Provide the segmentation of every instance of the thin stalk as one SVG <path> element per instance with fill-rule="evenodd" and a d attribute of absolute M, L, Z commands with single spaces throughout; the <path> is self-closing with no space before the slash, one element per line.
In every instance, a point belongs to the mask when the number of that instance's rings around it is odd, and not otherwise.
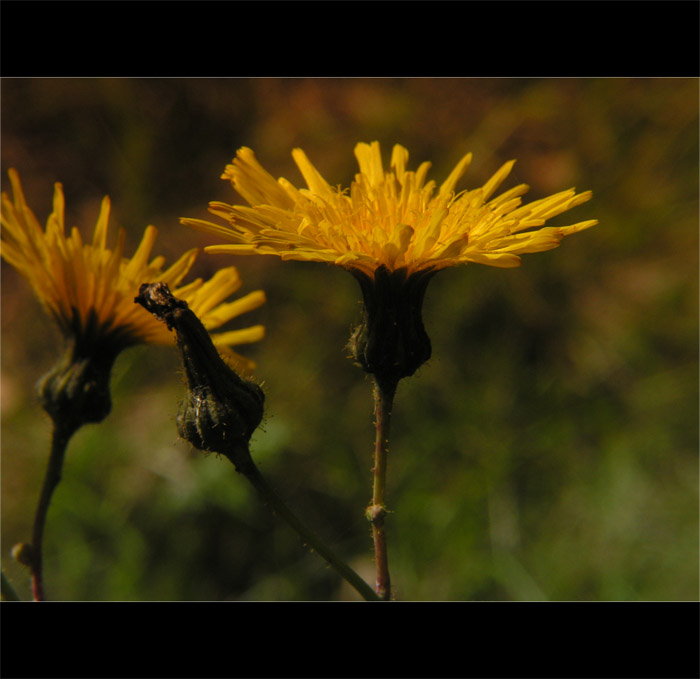
<path fill-rule="evenodd" d="M 48 510 L 53 494 L 61 479 L 62 470 L 67 446 L 76 428 L 66 428 L 55 422 L 53 432 L 50 456 L 35 516 L 32 539 L 31 564 L 32 586 L 34 601 L 45 601 L 43 577 L 43 536 Z"/>
<path fill-rule="evenodd" d="M 379 598 L 372 589 L 358 574 L 336 555 L 330 547 L 318 536 L 305 526 L 276 493 L 251 460 L 251 464 L 237 466 L 237 470 L 245 476 L 260 494 L 264 502 L 270 506 L 272 510 L 288 523 L 300 536 L 304 544 L 308 546 L 315 551 L 333 568 L 366 600 L 378 600 Z"/>
<path fill-rule="evenodd" d="M 376 573 L 376 592 L 380 600 L 391 600 L 391 583 L 388 562 L 388 556 L 385 526 L 385 517 L 387 513 L 386 502 L 386 481 L 391 411 L 398 380 L 389 380 L 385 381 L 375 377 L 374 397 L 375 403 L 375 418 L 376 432 L 373 474 L 373 492 L 372 501 L 365 514 L 372 525 Z"/>
<path fill-rule="evenodd" d="M 1 597 L 3 601 L 19 601 L 21 600 L 7 578 L 4 572 L 1 572 Z"/>

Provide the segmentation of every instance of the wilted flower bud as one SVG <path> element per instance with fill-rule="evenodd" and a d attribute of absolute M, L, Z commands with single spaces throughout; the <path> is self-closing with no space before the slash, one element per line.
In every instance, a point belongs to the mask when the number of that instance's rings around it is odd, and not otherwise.
<path fill-rule="evenodd" d="M 175 329 L 179 349 L 186 373 L 188 392 L 181 406 L 177 419 L 178 433 L 196 448 L 220 453 L 228 457 L 240 472 L 253 463 L 248 452 L 249 439 L 262 420 L 264 409 L 264 393 L 258 385 L 242 378 L 223 361 L 213 344 L 208 333 L 197 317 L 188 307 L 187 303 L 172 296 L 167 286 L 163 283 L 143 284 L 135 301 L 166 323 L 169 329 Z"/>
<path fill-rule="evenodd" d="M 427 284 L 435 271 L 422 271 L 407 275 L 406 268 L 390 271 L 380 265 L 375 271 L 373 277 L 359 271 L 352 272 L 359 283 L 363 294 L 363 312 L 361 322 L 354 330 L 349 343 L 352 356 L 367 372 L 389 382 L 396 382 L 400 379 L 413 375 L 418 368 L 431 357 L 431 343 L 422 323 L 422 306 Z"/>

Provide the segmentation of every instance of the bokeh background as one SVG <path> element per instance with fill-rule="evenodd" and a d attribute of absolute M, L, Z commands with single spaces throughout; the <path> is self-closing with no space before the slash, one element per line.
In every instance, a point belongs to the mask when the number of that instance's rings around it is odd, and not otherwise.
<path fill-rule="evenodd" d="M 409 148 L 412 166 L 432 160 L 431 178 L 441 181 L 468 150 L 475 160 L 458 188 L 478 186 L 509 158 L 519 159 L 504 188 L 527 182 L 533 200 L 572 186 L 594 192 L 593 200 L 552 222 L 555 226 L 597 217 L 600 225 L 565 240 L 558 250 L 525 256 L 521 269 L 504 270 L 476 265 L 441 272 L 428 287 L 424 319 L 433 344 L 433 358 L 412 378 L 401 382 L 395 406 L 389 472 L 389 550 L 396 598 L 407 600 L 697 600 L 698 589 L 698 80 L 684 79 L 65 79 L 3 79 L 2 84 L 2 186 L 10 166 L 19 170 L 29 203 L 43 223 L 50 212 L 53 182 L 64 183 L 68 221 L 91 234 L 103 194 L 113 198 L 112 228 L 124 227 L 132 254 L 147 223 L 160 228 L 155 251 L 173 261 L 184 249 L 218 242 L 178 224 L 179 216 L 205 217 L 209 200 L 238 200 L 219 174 L 241 145 L 251 146 L 270 173 L 303 184 L 289 151 L 300 145 L 331 184 L 349 185 L 356 168 L 352 147 L 359 141 L 380 140 L 386 162 L 394 142 Z M 174 348 L 140 347 L 122 353 L 112 376 L 114 411 L 102 425 L 84 427 L 70 443 L 64 475 L 49 513 L 45 547 L 48 598 L 64 600 L 356 600 L 358 596 L 272 516 L 226 460 L 194 451 L 176 437 L 175 417 L 184 386 Z M 258 465 L 293 507 L 366 578 L 373 579 L 370 530 L 363 514 L 370 496 L 373 431 L 371 386 L 343 349 L 359 316 L 359 289 L 351 276 L 334 267 L 266 258 L 201 255 L 194 273 L 205 276 L 232 262 L 241 269 L 245 293 L 263 287 L 269 302 L 231 326 L 267 325 L 267 339 L 243 349 L 255 361 L 267 395 L 267 415 L 251 446 Z M 14 543 L 28 539 L 50 442 L 50 423 L 38 405 L 34 385 L 60 355 L 61 341 L 25 281 L 2 263 L 2 567 L 22 597 L 29 598 L 28 578 L 9 553 Z"/>

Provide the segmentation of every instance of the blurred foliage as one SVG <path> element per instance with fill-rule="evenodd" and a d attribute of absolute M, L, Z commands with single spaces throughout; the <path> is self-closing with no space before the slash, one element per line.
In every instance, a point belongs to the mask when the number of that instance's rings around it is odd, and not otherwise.
<path fill-rule="evenodd" d="M 389 557 L 397 598 L 420 600 L 694 600 L 698 598 L 698 79 L 426 79 L 5 79 L 2 83 L 2 180 L 11 166 L 19 170 L 30 204 L 42 223 L 50 211 L 53 181 L 64 182 L 68 222 L 92 230 L 103 194 L 113 198 L 113 227 L 124 226 L 132 252 L 144 227 L 151 222 L 161 231 L 154 250 L 172 260 L 187 248 L 216 242 L 178 224 L 178 216 L 205 217 L 209 200 L 238 200 L 219 175 L 241 145 L 251 146 L 271 173 L 302 181 L 289 152 L 300 145 L 329 181 L 347 186 L 356 170 L 352 149 L 358 141 L 380 140 L 386 161 L 394 142 L 409 148 L 412 166 L 432 160 L 431 178 L 441 181 L 465 152 L 474 151 L 474 163 L 459 187 L 479 185 L 508 158 L 519 160 L 505 188 L 525 181 L 533 200 L 572 186 L 594 192 L 593 200 L 551 223 L 557 225 L 598 217 L 600 225 L 568 239 L 555 251 L 525 256 L 520 269 L 506 270 L 474 265 L 440 273 L 428 287 L 424 319 L 433 343 L 433 358 L 397 393 L 389 471 Z M 226 460 L 194 452 L 177 439 L 174 420 L 183 386 L 175 350 L 143 346 L 121 354 L 113 376 L 114 411 L 103 424 L 82 429 L 70 444 L 64 476 L 48 517 L 45 563 L 48 598 L 70 600 L 254 600 L 357 599 L 355 594 L 262 505 Z M 252 443 L 253 457 L 287 501 L 369 581 L 373 578 L 370 531 L 363 513 L 370 496 L 373 429 L 371 386 L 343 348 L 359 315 L 359 288 L 342 269 L 266 258 L 201 256 L 195 268 L 198 276 L 234 262 L 245 280 L 242 293 L 263 287 L 269 298 L 265 307 L 237 320 L 241 327 L 262 321 L 269 330 L 264 342 L 247 348 L 267 392 L 267 415 Z M 49 447 L 50 425 L 37 402 L 34 385 L 61 353 L 57 337 L 25 282 L 2 264 L 2 565 L 21 596 L 30 597 L 26 573 L 9 555 L 14 543 L 28 538 Z"/>

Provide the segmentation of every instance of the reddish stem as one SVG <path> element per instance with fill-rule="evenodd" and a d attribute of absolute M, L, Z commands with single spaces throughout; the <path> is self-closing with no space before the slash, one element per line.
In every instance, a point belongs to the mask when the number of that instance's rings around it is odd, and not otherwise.
<path fill-rule="evenodd" d="M 48 511 L 52 496 L 61 479 L 61 474 L 67 445 L 75 430 L 73 427 L 66 429 L 55 423 L 53 434 L 51 451 L 43 486 L 36 512 L 33 529 L 31 559 L 32 586 L 34 601 L 45 601 L 43 577 L 43 535 Z"/>
<path fill-rule="evenodd" d="M 385 382 L 375 378 L 374 396 L 375 400 L 376 435 L 373 472 L 374 476 L 372 501 L 366 512 L 366 516 L 372 525 L 376 573 L 376 594 L 383 600 L 391 600 L 391 583 L 388 562 L 388 556 L 385 526 L 385 517 L 387 513 L 385 501 L 387 463 L 389 440 L 391 411 L 397 384 L 396 379 Z"/>

